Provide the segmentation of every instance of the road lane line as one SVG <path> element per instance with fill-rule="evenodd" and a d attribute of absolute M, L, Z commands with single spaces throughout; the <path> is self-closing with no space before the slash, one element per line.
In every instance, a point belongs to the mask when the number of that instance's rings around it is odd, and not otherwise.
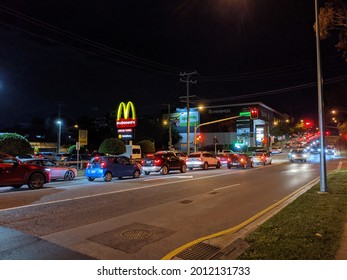
<path fill-rule="evenodd" d="M 229 188 L 231 188 L 239 185 L 241 184 L 235 184 L 227 186 L 214 189 L 215 191 L 224 189 Z"/>
<path fill-rule="evenodd" d="M 165 177 L 161 176 L 161 177 L 152 178 L 148 179 L 144 179 L 145 182 L 150 181 L 160 180 L 167 179 L 175 178 L 184 179 L 190 179 L 194 177 L 191 175 L 186 175 L 188 176 L 183 175 L 179 176 L 181 175 L 172 175 L 174 176 Z"/>
<path fill-rule="evenodd" d="M 96 194 L 77 197 L 52 201 L 33 204 L 29 205 L 25 205 L 14 207 L 2 209 L 0 209 L 0 213 L 2 212 L 21 209 L 34 207 L 48 205 L 71 201 L 96 197 L 112 194 L 120 193 L 138 190 L 144 189 L 161 186 L 185 182 L 193 180 L 203 180 L 207 178 L 211 178 L 215 177 L 220 176 L 230 175 L 230 173 L 227 173 L 223 174 L 219 174 L 201 177 L 200 178 L 196 178 L 180 180 L 172 182 L 168 182 L 139 187 L 129 189 L 119 190 L 103 193 Z"/>

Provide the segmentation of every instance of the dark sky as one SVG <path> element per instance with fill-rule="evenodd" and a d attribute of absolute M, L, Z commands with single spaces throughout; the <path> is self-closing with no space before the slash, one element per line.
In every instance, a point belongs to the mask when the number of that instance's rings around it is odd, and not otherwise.
<path fill-rule="evenodd" d="M 139 115 L 162 111 L 162 103 L 179 104 L 179 97 L 186 94 L 185 84 L 180 81 L 180 72 L 190 72 L 195 70 L 200 74 L 193 77 L 198 82 L 191 86 L 191 94 L 196 95 L 199 102 L 239 103 L 252 101 L 262 102 L 283 113 L 287 113 L 299 118 L 307 116 L 314 117 L 317 113 L 316 62 L 316 47 L 313 27 L 314 19 L 314 1 L 290 0 L 137 0 L 130 1 L 104 0 L 93 1 L 86 0 L 0 0 L 0 129 L 18 123 L 29 123 L 34 116 L 47 118 L 58 114 L 59 103 L 62 115 L 77 119 L 82 116 L 103 116 L 111 110 L 115 110 L 121 101 L 133 100 Z M 347 65 L 334 47 L 337 35 L 321 43 L 323 72 L 327 107 L 339 106 L 347 109 Z"/>

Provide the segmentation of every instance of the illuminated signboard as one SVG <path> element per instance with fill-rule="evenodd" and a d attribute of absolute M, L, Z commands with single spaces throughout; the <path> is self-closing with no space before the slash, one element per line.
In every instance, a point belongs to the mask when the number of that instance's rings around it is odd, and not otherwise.
<path fill-rule="evenodd" d="M 135 109 L 134 104 L 130 101 L 126 104 L 123 102 L 121 102 L 118 108 L 116 123 L 117 128 L 132 128 L 136 127 L 137 122 L 136 117 Z M 131 112 L 131 116 L 130 118 L 130 114 Z"/>

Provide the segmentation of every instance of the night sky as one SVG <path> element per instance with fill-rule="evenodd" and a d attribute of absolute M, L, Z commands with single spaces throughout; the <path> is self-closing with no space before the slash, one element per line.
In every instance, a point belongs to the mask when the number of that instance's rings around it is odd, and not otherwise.
<path fill-rule="evenodd" d="M 297 118 L 309 117 L 314 118 L 317 114 L 316 61 L 316 50 L 314 29 L 314 1 L 290 0 L 137 0 L 130 1 L 104 0 L 93 1 L 84 0 L 0 0 L 0 129 L 13 125 L 30 123 L 33 117 L 51 118 L 58 115 L 60 105 L 62 115 L 76 120 L 82 116 L 101 117 L 115 109 L 121 101 L 133 100 L 140 116 L 161 112 L 165 103 L 180 104 L 180 97 L 186 94 L 185 84 L 180 81 L 180 72 L 199 72 L 193 77 L 198 82 L 191 86 L 190 94 L 198 96 L 195 102 L 209 104 L 227 104 L 249 102 L 262 102 L 278 111 L 292 115 Z M 347 108 L 347 64 L 334 47 L 337 42 L 337 34 L 321 43 L 325 101 L 326 108 L 339 107 Z"/>

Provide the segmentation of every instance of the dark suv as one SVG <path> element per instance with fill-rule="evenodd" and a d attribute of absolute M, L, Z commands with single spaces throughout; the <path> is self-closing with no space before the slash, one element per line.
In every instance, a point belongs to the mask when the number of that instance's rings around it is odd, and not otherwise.
<path fill-rule="evenodd" d="M 149 154 L 142 160 L 141 165 L 142 163 L 142 168 L 145 174 L 148 175 L 152 172 L 160 172 L 160 174 L 165 175 L 169 173 L 169 171 L 174 170 L 180 170 L 181 173 L 185 173 L 187 171 L 187 167 L 185 161 L 180 159 L 172 152 L 158 152 L 153 154 Z"/>
<path fill-rule="evenodd" d="M 19 189 L 22 185 L 26 184 L 32 189 L 37 189 L 42 188 L 44 184 L 50 182 L 50 170 L 44 167 L 39 165 L 29 164 L 25 164 L 11 155 L 0 153 L 0 187 L 11 186 Z"/>

